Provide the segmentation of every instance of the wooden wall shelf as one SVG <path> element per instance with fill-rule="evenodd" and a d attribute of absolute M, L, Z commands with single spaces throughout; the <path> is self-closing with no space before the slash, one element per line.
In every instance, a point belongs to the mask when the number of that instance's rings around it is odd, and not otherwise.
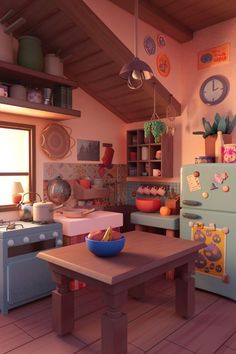
<path fill-rule="evenodd" d="M 81 112 L 77 110 L 68 109 L 50 105 L 39 104 L 21 100 L 17 100 L 10 97 L 0 97 L 0 112 L 11 114 L 21 115 L 34 117 L 47 119 L 62 120 L 66 120 L 73 119 L 77 118 L 81 116 Z"/>
<path fill-rule="evenodd" d="M 140 181 L 148 179 L 149 180 L 160 180 L 160 178 L 173 178 L 173 136 L 164 135 L 161 139 L 159 143 L 155 143 L 152 135 L 151 134 L 147 140 L 144 136 L 144 129 L 139 129 L 137 130 L 133 130 L 127 131 L 127 154 L 128 178 L 134 178 L 138 177 Z M 153 170 L 160 170 L 160 177 L 153 177 Z M 142 153 L 145 148 L 145 154 Z M 156 154 L 159 153 L 159 156 Z"/>
<path fill-rule="evenodd" d="M 0 61 L 0 81 L 9 84 L 19 84 L 28 87 L 47 88 L 45 87 L 54 88 L 61 86 L 66 86 L 71 88 L 75 88 L 79 85 L 75 81 L 38 71 L 14 64 L 2 61 Z M 0 112 L 11 114 L 21 115 L 34 117 L 48 119 L 59 120 L 63 121 L 80 117 L 81 115 L 80 111 L 51 105 L 39 104 L 23 100 L 19 100 L 9 97 L 0 97 Z"/>
<path fill-rule="evenodd" d="M 64 77 L 60 77 L 42 72 L 34 70 L 18 65 L 2 61 L 0 61 L 0 74 L 1 82 L 5 81 L 6 83 L 15 84 L 21 84 L 25 86 L 31 86 L 29 87 L 35 86 L 39 88 L 46 87 L 51 87 L 51 88 L 62 85 L 74 88 L 78 87 L 78 83 L 72 80 L 68 79 Z"/>

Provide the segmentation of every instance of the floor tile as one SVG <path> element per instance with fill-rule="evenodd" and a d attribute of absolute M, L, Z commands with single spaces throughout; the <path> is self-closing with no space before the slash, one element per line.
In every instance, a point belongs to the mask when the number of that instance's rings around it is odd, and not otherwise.
<path fill-rule="evenodd" d="M 61 337 L 56 335 L 56 333 L 51 333 L 37 339 L 10 352 L 10 354 L 73 354 L 85 346 L 86 345 L 71 335 Z"/>
<path fill-rule="evenodd" d="M 52 331 L 52 313 L 51 308 L 35 313 L 33 316 L 29 316 L 15 322 L 15 326 L 16 325 L 27 333 L 33 338 L 37 338 L 46 334 Z"/>
<path fill-rule="evenodd" d="M 215 352 L 235 331 L 236 303 L 223 298 L 220 299 L 220 300 L 210 306 L 203 312 L 184 325 L 181 329 L 177 330 L 174 334 L 169 336 L 168 340 L 180 345 L 196 353 L 203 354 L 211 354 Z"/>
<path fill-rule="evenodd" d="M 162 342 L 155 346 L 151 349 L 144 353 L 147 354 L 186 354 L 192 354 L 192 352 L 188 350 L 173 343 L 168 342 L 167 340 L 163 340 Z"/>
<path fill-rule="evenodd" d="M 101 354 L 101 340 L 99 340 L 94 343 L 84 348 L 76 353 L 81 354 Z M 128 344 L 128 354 L 144 354 L 144 351 L 141 350 L 135 347 L 131 344 Z"/>
<path fill-rule="evenodd" d="M 9 351 L 26 343 L 32 341 L 32 338 L 23 331 L 11 323 L 10 325 L 0 328 L 0 354 L 4 354 Z"/>

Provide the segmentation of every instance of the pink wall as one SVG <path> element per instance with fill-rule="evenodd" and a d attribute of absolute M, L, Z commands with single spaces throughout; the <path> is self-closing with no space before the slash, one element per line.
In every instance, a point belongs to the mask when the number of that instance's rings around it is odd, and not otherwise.
<path fill-rule="evenodd" d="M 224 23 L 209 28 L 196 33 L 193 40 L 182 45 L 166 36 L 166 43 L 165 51 L 171 62 L 171 72 L 167 78 L 160 77 L 156 69 L 155 56 L 148 56 L 143 47 L 144 37 L 148 34 L 155 38 L 160 33 L 155 29 L 139 20 L 139 57 L 148 62 L 151 66 L 156 76 L 162 83 L 182 104 L 183 112 L 181 117 L 177 117 L 175 121 L 176 131 L 174 138 L 174 176 L 178 177 L 181 164 L 193 163 L 195 156 L 204 155 L 204 141 L 202 137 L 192 135 L 192 131 L 201 129 L 201 118 L 204 116 L 213 121 L 216 111 L 223 115 L 229 114 L 231 117 L 236 111 L 236 84 L 235 80 L 236 74 L 235 61 L 236 63 L 236 43 L 235 39 L 236 27 L 236 18 Z M 79 89 L 73 92 L 73 106 L 81 111 L 81 118 L 73 120 L 61 122 L 72 128 L 72 135 L 74 139 L 93 139 L 101 142 L 112 143 L 115 150 L 113 163 L 126 163 L 126 130 L 143 127 L 143 123 L 126 124 L 84 92 Z M 112 30 L 125 44 L 133 52 L 133 17 L 107 0 L 84 0 L 91 8 Z M 228 77 L 231 86 L 229 96 L 220 104 L 212 107 L 204 105 L 199 98 L 199 88 L 204 79 L 214 74 L 222 74 Z M 197 70 L 197 51 L 219 45 L 229 41 L 231 45 L 230 62 L 226 64 L 221 64 L 208 69 Z M 47 120 L 0 114 L 0 120 L 21 121 L 25 123 L 35 124 L 37 128 L 37 191 L 42 194 L 43 168 L 43 163 L 50 161 L 39 147 L 40 131 L 51 121 Z M 76 155 L 76 149 L 74 148 L 71 155 L 67 158 L 59 161 L 64 162 L 77 162 Z M 232 137 L 236 142 L 236 129 Z M 104 149 L 101 147 L 101 157 Z"/>
<path fill-rule="evenodd" d="M 184 44 L 180 44 L 166 36 L 166 46 L 164 50 L 171 62 L 171 70 L 170 75 L 166 78 L 161 77 L 156 70 L 155 56 L 148 56 L 143 47 L 143 41 L 146 35 L 150 35 L 155 39 L 160 32 L 139 20 L 138 24 L 139 52 L 139 57 L 149 63 L 153 70 L 156 77 L 176 98 L 182 105 L 182 115 L 176 118 L 175 123 L 176 130 L 174 138 L 174 176 L 178 177 L 181 164 L 194 163 L 194 158 L 205 154 L 204 149 L 204 139 L 200 136 L 195 136 L 191 133 L 196 130 L 202 130 L 201 118 L 205 117 L 212 122 L 217 111 L 224 116 L 229 114 L 231 119 L 236 112 L 236 102 L 235 98 L 236 90 L 236 81 L 235 83 L 236 69 L 235 65 L 236 59 L 236 43 L 235 39 L 236 27 L 236 18 L 218 25 L 212 26 L 204 30 L 195 33 L 193 40 Z M 107 0 L 100 0 L 96 2 L 93 0 L 83 0 L 124 43 L 133 52 L 133 35 L 134 31 L 133 24 L 133 16 L 129 14 Z M 224 101 L 220 104 L 213 106 L 208 106 L 202 103 L 199 97 L 199 90 L 202 83 L 206 78 L 216 74 L 226 75 L 230 82 L 230 92 Z M 216 65 L 210 68 L 199 70 L 197 68 L 197 55 L 198 51 L 218 46 L 229 41 L 231 46 L 229 63 Z M 127 129 L 133 129 L 143 127 L 143 123 L 133 123 L 126 126 Z M 233 140 L 236 141 L 236 128 L 233 134 Z M 157 49 L 159 54 L 160 49 Z"/>

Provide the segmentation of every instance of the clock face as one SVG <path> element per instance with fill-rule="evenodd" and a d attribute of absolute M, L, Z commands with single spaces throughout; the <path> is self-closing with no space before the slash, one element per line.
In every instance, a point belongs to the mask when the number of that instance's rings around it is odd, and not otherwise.
<path fill-rule="evenodd" d="M 200 88 L 200 97 L 203 102 L 210 105 L 214 105 L 219 103 L 223 101 L 227 95 L 229 91 L 229 83 L 226 77 L 219 75 L 214 75 L 205 80 L 202 84 Z"/>

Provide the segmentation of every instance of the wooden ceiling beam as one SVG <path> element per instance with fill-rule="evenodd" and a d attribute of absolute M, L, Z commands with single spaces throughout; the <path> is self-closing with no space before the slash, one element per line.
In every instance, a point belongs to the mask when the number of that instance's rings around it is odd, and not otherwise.
<path fill-rule="evenodd" d="M 143 0 L 145 1 L 140 1 L 139 6 L 139 19 L 145 22 L 167 35 L 168 35 L 179 42 L 182 43 L 189 41 L 193 39 L 193 32 L 172 18 L 166 14 L 161 10 L 151 5 L 149 1 Z M 134 15 L 134 2 L 130 0 L 108 0 L 116 5 Z"/>

